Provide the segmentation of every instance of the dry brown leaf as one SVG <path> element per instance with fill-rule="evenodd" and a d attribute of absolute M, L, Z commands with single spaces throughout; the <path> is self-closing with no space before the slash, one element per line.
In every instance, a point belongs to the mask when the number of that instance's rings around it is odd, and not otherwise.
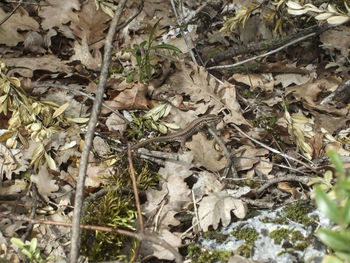
<path fill-rule="evenodd" d="M 47 51 L 43 48 L 44 44 L 44 41 L 42 36 L 38 33 L 34 31 L 32 31 L 27 35 L 25 40 L 24 43 L 24 50 L 31 52 L 35 54 L 43 54 Z"/>
<path fill-rule="evenodd" d="M 145 110 L 148 109 L 148 102 L 146 98 L 147 91 L 147 87 L 145 85 L 141 84 L 133 84 L 135 85 L 130 85 L 130 87 L 125 89 L 124 91 L 120 93 L 115 97 L 110 100 L 104 102 L 106 103 L 106 104 L 116 110 L 131 109 L 141 109 Z M 107 108 L 102 108 L 101 113 L 104 114 L 110 112 Z"/>
<path fill-rule="evenodd" d="M 285 192 L 290 193 L 292 198 L 292 199 L 296 199 L 299 195 L 300 196 L 299 192 L 293 187 L 292 186 L 290 183 L 291 182 L 278 182 L 277 184 L 277 188 L 282 191 Z"/>
<path fill-rule="evenodd" d="M 314 135 L 309 142 L 313 150 L 312 157 L 312 159 L 316 159 L 320 158 L 321 152 L 323 148 L 323 139 L 324 135 L 323 133 L 319 133 L 315 135 Z"/>
<path fill-rule="evenodd" d="M 21 192 L 26 190 L 28 186 L 28 182 L 27 182 L 24 180 L 8 180 L 10 181 L 0 182 L 0 194 L 1 196 L 5 196 L 17 194 Z"/>
<path fill-rule="evenodd" d="M 46 30 L 55 27 L 59 28 L 66 24 L 70 22 L 73 23 L 78 23 L 78 16 L 74 12 L 74 10 L 80 10 L 80 4 L 78 0 L 48 0 L 49 6 L 44 6 L 39 9 L 39 15 L 43 20 L 41 26 Z"/>
<path fill-rule="evenodd" d="M 49 201 L 49 197 L 53 195 L 53 192 L 55 192 L 59 190 L 59 186 L 56 184 L 56 180 L 54 180 L 52 175 L 48 173 L 47 165 L 45 164 L 39 168 L 39 172 L 35 175 L 31 175 L 31 181 L 37 185 L 38 191 L 43 198 L 47 201 Z"/>
<path fill-rule="evenodd" d="M 88 45 L 87 39 L 84 35 L 83 38 L 81 42 L 81 44 L 77 41 L 74 42 L 74 49 L 75 53 L 70 59 L 70 61 L 73 61 L 78 60 L 89 69 L 97 71 L 100 69 L 102 61 L 102 56 L 99 50 L 95 48 L 93 54 L 90 53 L 90 48 Z"/>
<path fill-rule="evenodd" d="M 158 258 L 158 259 L 169 260 L 174 260 L 174 258 L 173 254 L 169 251 L 160 246 L 153 244 L 155 243 L 149 242 L 142 242 L 142 249 L 141 247 L 142 254 L 150 255 L 150 254 Z M 159 238 L 160 238 L 168 243 L 174 248 L 176 249 L 180 247 L 182 242 L 181 241 L 180 234 L 176 233 L 172 233 L 166 229 L 162 229 L 158 234 Z"/>
<path fill-rule="evenodd" d="M 111 18 L 101 10 L 102 9 L 97 10 L 94 1 L 89 1 L 81 7 L 81 11 L 77 14 L 78 22 L 69 24 L 72 30 L 73 34 L 77 36 L 80 40 L 86 38 L 87 43 L 91 43 L 104 37 L 106 33 L 105 31 L 108 27 L 108 22 Z M 104 40 L 102 40 L 89 47 L 96 50 L 104 46 Z"/>
<path fill-rule="evenodd" d="M 271 73 L 267 74 L 248 74 L 250 75 L 237 73 L 231 76 L 228 80 L 229 82 L 233 80 L 236 82 L 240 82 L 246 84 L 244 85 L 250 86 L 250 90 L 254 90 L 258 88 L 259 88 L 265 91 L 269 94 L 272 93 L 274 86 L 274 80 Z"/>
<path fill-rule="evenodd" d="M 13 173 L 17 174 L 22 171 L 24 171 L 28 168 L 29 164 L 23 157 L 21 150 L 17 149 L 8 149 L 4 144 L 0 143 L 0 156 L 1 170 L 2 172 L 0 178 L 2 181 L 4 175 L 9 180 L 13 179 L 12 178 Z"/>
<path fill-rule="evenodd" d="M 39 29 L 39 25 L 36 20 L 29 16 L 25 10 L 20 8 L 16 13 L 12 14 L 8 20 L 0 26 L 0 44 L 5 44 L 8 46 L 16 46 L 20 42 L 25 41 L 25 35 L 18 32 L 21 31 L 29 31 L 33 30 L 34 31 Z M 0 7 L 0 21 L 9 15 L 9 13 L 5 13 Z M 6 62 L 7 66 L 10 66 L 7 64 Z"/>
<path fill-rule="evenodd" d="M 88 117 L 89 117 L 90 113 L 88 113 L 89 107 L 74 99 L 74 95 L 71 94 L 65 90 L 60 90 L 50 89 L 46 95 L 45 94 L 45 99 L 46 101 L 50 101 L 55 103 L 58 105 L 62 105 L 68 102 L 69 102 L 69 107 L 65 110 L 64 115 L 71 118 Z M 70 126 L 73 127 L 73 124 Z M 76 130 L 76 125 L 75 128 Z"/>
<path fill-rule="evenodd" d="M 106 121 L 106 125 L 109 131 L 114 132 L 112 133 L 119 131 L 117 132 L 124 133 L 127 127 L 127 125 L 124 119 L 120 118 L 119 116 L 114 113 L 108 116 Z"/>
<path fill-rule="evenodd" d="M 275 76 L 276 81 L 275 84 L 275 85 L 282 84 L 283 88 L 285 88 L 293 84 L 299 85 L 303 85 L 307 83 L 310 79 L 310 77 L 306 75 L 291 73 L 287 73 L 285 74 L 280 74 Z"/>
<path fill-rule="evenodd" d="M 150 190 L 146 193 L 148 199 L 143 209 L 149 215 L 153 215 L 157 213 L 160 208 L 160 203 L 166 198 L 167 202 L 162 206 L 161 211 L 157 215 L 158 221 L 156 223 L 159 229 L 166 228 L 170 225 L 172 225 L 178 221 L 173 217 L 175 213 L 182 211 L 191 201 L 190 195 L 191 191 L 184 179 L 191 175 L 190 166 L 193 157 L 188 153 L 179 156 L 180 162 L 175 162 L 167 161 L 164 168 L 160 168 L 159 172 L 160 176 L 166 180 L 162 184 L 162 191 Z"/>
<path fill-rule="evenodd" d="M 9 71 L 8 75 L 13 75 L 17 72 L 20 76 L 31 78 L 35 70 L 39 70 L 53 72 L 59 72 L 67 74 L 67 73 L 71 72 L 71 67 L 64 63 L 54 55 L 47 55 L 39 57 L 31 57 L 9 58 L 2 58 L 1 60 L 9 67 L 15 67 Z"/>
<path fill-rule="evenodd" d="M 342 56 L 346 57 L 349 55 L 350 43 L 349 41 L 350 37 L 350 30 L 348 26 L 339 26 L 335 29 L 327 30 L 320 35 L 320 40 L 323 44 L 324 49 L 325 48 L 332 49 L 337 49 L 341 51 Z"/>
<path fill-rule="evenodd" d="M 212 77 L 209 74 L 205 68 L 197 66 L 190 62 L 190 66 L 189 66 L 182 62 L 177 64 L 179 68 L 174 74 L 169 77 L 167 81 L 170 85 L 170 87 L 167 87 L 167 92 L 171 94 L 185 94 L 189 95 L 192 102 L 197 103 L 201 101 L 205 103 L 207 107 L 205 108 L 211 107 L 215 108 L 211 111 L 216 114 L 223 106 L 218 97 L 215 93 L 214 90 L 217 84 L 216 80 Z M 162 92 L 162 89 L 160 89 L 155 92 Z M 203 111 L 198 113 L 204 113 Z"/>
<path fill-rule="evenodd" d="M 251 126 L 249 122 L 245 119 L 242 113 L 241 107 L 236 98 L 236 88 L 231 84 L 225 81 L 225 85 L 221 85 L 218 89 L 218 93 L 221 94 L 222 98 L 221 98 L 224 103 L 226 108 L 230 111 L 230 114 L 226 115 L 224 119 L 225 124 L 232 123 L 233 123 L 237 125 L 246 125 Z"/>
<path fill-rule="evenodd" d="M 260 172 L 264 175 L 268 177 L 273 168 L 273 164 L 270 162 L 269 158 L 265 157 L 260 157 L 261 162 L 257 163 L 254 167 L 254 170 L 258 170 Z"/>
<path fill-rule="evenodd" d="M 261 148 L 258 148 L 247 145 L 243 145 L 237 149 L 237 151 L 241 151 L 243 152 L 241 156 L 256 159 L 263 156 L 267 155 L 269 151 L 265 149 Z M 237 171 L 248 170 L 252 168 L 254 164 L 258 163 L 260 161 L 244 158 L 239 158 L 235 160 L 235 166 L 237 170 Z"/>
<path fill-rule="evenodd" d="M 220 221 L 224 227 L 228 226 L 231 221 L 231 210 L 237 218 L 242 219 L 246 216 L 247 211 L 247 207 L 245 203 L 238 199 L 233 198 L 232 196 L 228 195 L 226 191 L 221 192 L 213 193 L 211 195 L 204 197 L 200 203 L 199 202 L 198 214 L 200 221 L 200 225 L 204 232 L 207 232 L 211 225 L 215 231 L 218 228 Z"/>
<path fill-rule="evenodd" d="M 326 79 L 320 80 L 310 80 L 307 82 L 301 85 L 295 86 L 290 87 L 286 89 L 287 93 L 292 92 L 298 101 L 305 101 L 309 104 L 313 106 L 319 104 L 319 96 L 321 92 L 327 90 L 327 87 L 329 87 L 331 83 L 327 80 Z"/>
<path fill-rule="evenodd" d="M 208 195 L 214 192 L 218 192 L 222 190 L 224 186 L 219 180 L 218 175 L 204 171 L 198 173 L 198 178 L 197 182 L 193 185 L 192 190 L 194 192 L 196 200 L 201 200 L 204 195 Z"/>
<path fill-rule="evenodd" d="M 210 141 L 201 133 L 192 136 L 192 141 L 185 144 L 191 151 L 193 155 L 195 162 L 209 170 L 214 171 L 219 171 L 225 167 L 227 161 L 223 157 L 221 153 L 216 150 L 214 145 L 216 141 L 213 139 Z"/>
<path fill-rule="evenodd" d="M 165 198 L 165 197 L 168 193 L 168 190 L 165 184 L 164 183 L 161 190 L 149 189 L 148 189 L 146 193 L 147 201 L 143 206 L 142 211 L 144 211 L 148 217 L 152 214 L 153 215 L 158 208 L 161 203 Z"/>

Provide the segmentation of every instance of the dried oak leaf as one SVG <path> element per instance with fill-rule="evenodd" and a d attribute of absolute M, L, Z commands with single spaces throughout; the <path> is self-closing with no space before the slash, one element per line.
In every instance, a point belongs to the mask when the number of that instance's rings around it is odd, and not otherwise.
<path fill-rule="evenodd" d="M 25 35 L 18 32 L 19 29 L 21 31 L 30 30 L 34 31 L 39 29 L 39 25 L 33 18 L 29 17 L 26 11 L 22 9 L 20 9 L 21 12 L 17 12 L 12 15 L 7 21 L 0 26 L 0 44 L 4 44 L 8 46 L 16 46 L 20 42 L 24 41 Z M 0 7 L 0 22 L 4 18 L 10 14 L 4 12 Z"/>
<path fill-rule="evenodd" d="M 246 158 L 238 158 L 238 160 L 235 160 L 235 166 L 237 170 L 237 171 L 248 170 L 252 168 L 254 164 L 258 163 L 259 162 L 257 159 L 264 156 L 268 154 L 268 150 L 262 148 L 258 149 L 254 147 L 247 145 L 243 145 L 236 150 L 239 152 L 244 152 L 240 155 L 243 157 L 248 157 Z"/>
<path fill-rule="evenodd" d="M 41 24 L 44 30 L 49 29 L 55 27 L 59 28 L 65 24 L 70 23 L 68 22 L 74 23 L 78 22 L 78 16 L 74 12 L 74 10 L 80 10 L 80 4 L 78 0 L 48 0 L 49 5 L 42 7 L 39 11 L 39 16 L 44 19 Z"/>
<path fill-rule="evenodd" d="M 22 171 L 24 171 L 28 168 L 29 162 L 24 159 L 21 151 L 17 149 L 8 149 L 4 144 L 0 143 L 0 156 L 1 170 L 2 172 L 0 176 L 0 180 L 4 180 L 3 179 L 4 174 L 5 176 L 8 180 L 12 180 L 12 175 L 13 173 L 17 174 Z"/>
<path fill-rule="evenodd" d="M 148 103 L 146 98 L 147 88 L 145 85 L 141 84 L 133 84 L 126 88 L 116 96 L 113 98 L 107 101 L 104 103 L 116 110 L 131 109 L 141 109 L 143 110 L 148 109 Z M 102 108 L 101 113 L 104 114 L 108 113 L 109 111 L 108 109 Z"/>
<path fill-rule="evenodd" d="M 214 146 L 215 141 L 213 138 L 210 142 L 202 133 L 198 133 L 192 137 L 192 141 L 185 144 L 191 151 L 194 157 L 194 160 L 202 166 L 209 170 L 214 171 L 219 171 L 225 167 L 226 163 L 226 159 L 222 158 L 222 154 L 216 150 Z"/>
<path fill-rule="evenodd" d="M 59 186 L 56 184 L 56 180 L 53 180 L 53 176 L 49 174 L 47 167 L 47 165 L 44 165 L 40 167 L 38 174 L 34 175 L 31 176 L 31 181 L 37 185 L 38 191 L 41 195 L 46 201 L 49 201 L 49 196 L 53 195 L 53 192 L 55 192 L 59 190 Z"/>
<path fill-rule="evenodd" d="M 177 94 L 185 94 L 189 95 L 192 102 L 197 103 L 202 101 L 207 104 L 207 107 L 214 107 L 213 112 L 218 112 L 223 106 L 218 97 L 213 90 L 216 88 L 217 83 L 215 79 L 209 75 L 208 71 L 204 67 L 200 67 L 190 62 L 190 67 L 184 63 L 178 63 L 178 68 L 175 74 L 171 75 L 167 81 L 170 85 L 172 90 Z"/>
<path fill-rule="evenodd" d="M 159 228 L 165 228 L 169 225 L 176 225 L 177 221 L 174 217 L 175 213 L 180 211 L 186 207 L 191 201 L 190 195 L 191 191 L 184 179 L 191 175 L 193 171 L 190 171 L 192 159 L 192 154 L 186 153 L 181 155 L 178 163 L 169 161 L 165 163 L 165 167 L 160 169 L 159 172 L 160 176 L 166 180 L 162 185 L 162 190 L 159 191 L 155 190 L 151 190 L 147 191 L 147 201 L 142 210 L 145 211 L 148 216 L 153 216 L 158 210 L 162 201 L 165 199 L 168 200 L 159 213 L 158 217 L 161 222 L 157 222 Z"/>
<path fill-rule="evenodd" d="M 218 228 L 220 221 L 224 227 L 228 226 L 231 221 L 231 210 L 237 218 L 242 219 L 246 216 L 247 211 L 247 207 L 245 203 L 238 199 L 232 197 L 225 191 L 214 193 L 210 195 L 203 198 L 199 204 L 198 213 L 200 221 L 200 226 L 206 233 L 211 225 L 214 230 Z"/>
<path fill-rule="evenodd" d="M 71 67 L 67 65 L 54 55 L 47 55 L 39 57 L 31 57 L 9 58 L 2 58 L 2 62 L 3 62 L 9 67 L 15 67 L 10 70 L 8 74 L 12 75 L 17 72 L 20 76 L 31 78 L 35 70 L 40 70 L 52 72 L 61 72 L 67 74 L 71 71 Z"/>
<path fill-rule="evenodd" d="M 145 255 L 152 255 L 159 259 L 168 260 L 174 260 L 174 255 L 169 251 L 164 248 L 164 247 L 153 244 L 155 243 L 149 242 L 142 242 L 142 244 L 141 253 Z M 182 242 L 181 241 L 180 234 L 178 233 L 172 233 L 168 230 L 164 229 L 162 229 L 158 234 L 161 239 L 165 241 L 169 244 L 174 248 L 176 249 L 181 246 Z"/>
<path fill-rule="evenodd" d="M 90 43 L 94 41 L 98 40 L 104 37 L 106 33 L 104 32 L 108 27 L 108 22 L 111 18 L 101 10 L 102 9 L 97 10 L 94 1 L 87 1 L 89 2 L 83 5 L 81 11 L 77 13 L 78 21 L 75 23 L 71 23 L 69 27 L 71 28 L 74 35 L 81 39 L 86 38 L 87 42 Z M 96 49 L 101 48 L 104 44 L 104 39 L 94 44 L 89 48 Z"/>
<path fill-rule="evenodd" d="M 78 60 L 89 69 L 97 71 L 99 70 L 102 62 L 102 56 L 99 50 L 95 49 L 91 55 L 90 50 L 86 37 L 84 36 L 81 42 L 81 44 L 77 41 L 74 42 L 74 48 L 75 54 L 69 59 L 72 61 Z"/>
<path fill-rule="evenodd" d="M 219 180 L 218 176 L 216 174 L 207 172 L 208 171 L 203 171 L 198 173 L 198 178 L 197 182 L 193 185 L 192 190 L 195 195 L 196 199 L 197 200 L 201 200 L 204 195 L 208 195 L 214 192 L 218 192 L 222 190 L 224 186 Z"/>
<path fill-rule="evenodd" d="M 248 74 L 250 75 L 237 73 L 231 76 L 228 80 L 228 81 L 232 81 L 243 83 L 250 87 L 251 90 L 255 90 L 255 89 L 259 88 L 270 94 L 273 92 L 274 84 L 274 80 L 271 73 L 269 74 Z"/>

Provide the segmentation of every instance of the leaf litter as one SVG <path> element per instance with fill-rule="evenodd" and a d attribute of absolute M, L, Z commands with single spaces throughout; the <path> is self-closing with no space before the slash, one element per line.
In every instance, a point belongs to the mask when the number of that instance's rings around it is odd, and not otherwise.
<path fill-rule="evenodd" d="M 104 102 L 115 110 L 123 111 L 127 120 L 133 120 L 126 110 L 134 112 L 140 117 L 140 110 L 149 110 L 159 105 L 157 98 L 170 105 L 165 121 L 171 126 L 185 128 L 197 116 L 208 114 L 222 115 L 224 119 L 214 127 L 220 130 L 221 139 L 232 152 L 238 152 L 232 160 L 240 178 L 220 177 L 228 162 L 225 155 L 214 139 L 199 131 L 181 149 L 174 144 L 160 145 L 153 149 L 166 151 L 163 155 L 175 153 L 176 161 L 165 159 L 162 167 L 151 167 L 160 176 L 158 186 L 145 190 L 142 210 L 147 221 L 146 229 L 154 231 L 176 249 L 196 239 L 195 235 L 229 226 L 234 222 L 243 222 L 248 212 L 257 210 L 246 198 L 254 199 L 252 193 L 267 180 L 288 174 L 289 170 L 275 165 L 298 167 L 297 163 L 268 150 L 267 145 L 306 163 L 321 160 L 330 148 L 335 149 L 343 156 L 349 156 L 348 137 L 349 108 L 335 101 L 325 105 L 321 104 L 323 98 L 334 91 L 347 77 L 348 64 L 344 60 L 349 48 L 343 34 L 348 34 L 348 26 L 342 26 L 320 33 L 320 47 L 294 45 L 287 51 L 273 55 L 255 68 L 245 68 L 243 72 L 212 72 L 189 61 L 188 50 L 181 37 L 169 2 L 146 3 L 140 14 L 118 34 L 112 59 L 113 69 Z M 85 118 L 90 116 L 91 102 L 84 96 L 50 87 L 29 89 L 27 93 L 19 91 L 19 98 L 9 94 L 9 90 L 20 87 L 20 81 L 28 78 L 34 83 L 54 82 L 93 94 L 99 81 L 97 73 L 101 68 L 104 40 L 111 17 L 101 9 L 97 10 L 94 2 L 64 1 L 48 0 L 46 5 L 36 10 L 29 6 L 20 6 L 17 12 L 0 26 L 1 82 L 0 102 L 3 119 L 0 151 L 2 178 L 0 193 L 2 211 L 12 211 L 14 198 L 22 206 L 17 215 L 28 215 L 34 202 L 30 196 L 30 183 L 36 184 L 40 199 L 35 219 L 71 222 L 74 204 L 72 197 L 77 178 L 80 158 L 84 141 Z M 118 152 L 113 152 L 118 168 L 104 161 L 115 147 L 114 139 L 124 142 L 130 139 L 126 121 L 103 108 L 97 130 L 102 137 L 96 137 L 87 172 L 86 194 L 95 192 L 109 184 L 108 179 L 124 166 Z M 200 50 L 204 61 L 211 63 L 211 52 L 219 46 L 219 52 L 230 47 L 239 49 L 241 45 L 270 37 L 277 32 L 266 26 L 263 33 L 253 20 L 240 29 L 241 40 L 234 34 L 226 36 L 215 27 L 202 29 L 223 14 L 217 11 L 213 17 L 199 11 L 197 23 L 188 28 L 194 41 L 203 41 L 205 47 Z M 156 52 L 152 74 L 155 80 L 159 77 L 158 84 L 127 83 L 126 79 L 136 64 L 135 58 L 122 51 L 148 40 L 151 29 L 160 17 L 159 24 L 155 31 L 155 35 L 170 39 L 170 43 L 177 45 L 185 53 L 177 56 L 169 52 Z M 40 225 L 33 229 L 31 236 L 38 238 L 40 247 L 45 254 L 54 258 L 52 262 L 67 257 L 68 249 L 60 244 L 69 240 L 69 228 L 60 226 L 57 234 L 50 226 Z M 291 182 L 280 182 L 264 191 L 261 201 L 283 204 L 304 198 L 310 199 L 311 187 Z M 11 221 L 2 217 L 0 232 L 1 241 L 0 256 L 14 262 L 19 262 L 19 254 L 10 247 L 10 237 L 20 237 L 26 227 L 24 221 Z M 174 260 L 173 254 L 149 242 L 142 242 L 141 256 L 152 256 L 157 259 Z M 122 20 L 126 19 L 137 12 L 139 1 L 129 1 Z M 264 144 L 256 144 L 235 130 L 230 124 L 238 125 L 250 136 Z M 181 11 L 194 14 L 199 4 L 190 2 Z M 0 20 L 10 14 L 10 4 L 0 7 Z M 238 192 L 249 187 L 242 196 L 233 196 L 231 191 Z M 186 221 L 177 217 L 183 212 L 192 218 Z M 156 128 L 140 127 L 142 133 L 160 129 Z M 256 253 L 254 259 L 267 262 Z M 237 12 L 247 2 L 235 6 Z M 263 10 L 256 10 L 256 16 L 263 15 Z M 309 173 L 310 179 L 318 174 L 303 170 Z M 15 102 L 26 105 L 26 111 Z M 312 57 L 313 52 L 317 52 L 318 60 Z M 305 54 L 302 62 L 300 48 Z M 217 82 L 218 75 L 225 81 Z M 175 62 L 167 62 L 170 56 Z"/>

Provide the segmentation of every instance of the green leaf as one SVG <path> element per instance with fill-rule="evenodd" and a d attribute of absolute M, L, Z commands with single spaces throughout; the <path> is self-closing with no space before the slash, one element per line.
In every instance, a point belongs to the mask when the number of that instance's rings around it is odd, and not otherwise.
<path fill-rule="evenodd" d="M 350 245 L 349 247 L 350 242 L 350 238 L 339 232 L 335 232 L 331 230 L 327 229 L 321 229 L 317 231 L 317 235 L 320 240 L 325 244 L 333 249 L 337 251 L 350 252 Z"/>
<path fill-rule="evenodd" d="M 335 167 L 335 170 L 341 175 L 343 175 L 345 173 L 343 165 L 343 163 L 339 154 L 338 154 L 334 151 L 330 151 L 328 154 L 329 157 L 332 163 Z"/>
<path fill-rule="evenodd" d="M 32 255 L 28 249 L 27 248 L 23 248 L 21 251 L 28 259 L 32 259 Z"/>
<path fill-rule="evenodd" d="M 146 73 L 149 81 L 150 80 L 151 80 L 152 77 L 151 72 L 151 68 L 149 64 L 148 63 L 145 67 Z"/>
<path fill-rule="evenodd" d="M 350 200 L 349 198 L 346 202 L 344 207 L 343 208 L 342 213 L 343 219 L 345 224 L 350 224 Z"/>
<path fill-rule="evenodd" d="M 172 50 L 182 53 L 180 49 L 173 45 L 167 44 L 161 44 L 153 46 L 149 49 L 154 49 L 152 50 L 159 49 L 165 49 Z"/>
<path fill-rule="evenodd" d="M 137 56 L 137 54 L 135 57 L 137 62 L 137 66 L 139 66 L 139 68 L 142 64 L 142 60 L 141 56 Z"/>
<path fill-rule="evenodd" d="M 34 253 L 37 247 L 37 238 L 32 238 L 30 245 L 30 246 L 29 250 L 33 253 Z"/>
<path fill-rule="evenodd" d="M 345 190 L 350 190 L 350 182 L 345 180 L 342 180 L 340 184 L 341 188 L 343 188 Z"/>
<path fill-rule="evenodd" d="M 36 260 L 41 261 L 41 258 L 40 251 L 38 248 L 33 255 L 33 256 Z"/>
<path fill-rule="evenodd" d="M 323 214 L 336 224 L 340 224 L 340 212 L 337 207 L 336 205 L 327 195 L 319 186 L 315 186 L 315 198 L 317 206 L 321 213 Z"/>
<path fill-rule="evenodd" d="M 147 43 L 147 41 L 143 41 L 140 45 L 140 47 L 144 47 Z"/>
<path fill-rule="evenodd" d="M 343 261 L 336 257 L 331 255 L 327 255 L 323 258 L 322 263 L 344 263 Z"/>
<path fill-rule="evenodd" d="M 340 258 L 349 262 L 350 262 L 350 253 L 339 252 L 335 252 L 336 255 Z"/>
<path fill-rule="evenodd" d="M 333 178 L 333 172 L 329 170 L 327 170 L 324 175 L 324 180 L 329 184 L 330 184 Z"/>
<path fill-rule="evenodd" d="M 127 75 L 126 82 L 128 83 L 132 83 L 134 79 L 133 75 L 131 74 L 130 73 L 128 77 Z"/>
<path fill-rule="evenodd" d="M 148 45 L 149 44 L 148 48 L 150 48 L 151 44 L 153 41 L 153 36 L 158 25 L 161 19 L 161 17 L 155 24 L 152 29 L 149 36 L 149 41 Z"/>
<path fill-rule="evenodd" d="M 10 242 L 11 240 L 11 244 L 12 243 L 19 248 L 23 248 L 25 245 L 22 241 L 21 239 L 15 238 L 11 238 Z"/>

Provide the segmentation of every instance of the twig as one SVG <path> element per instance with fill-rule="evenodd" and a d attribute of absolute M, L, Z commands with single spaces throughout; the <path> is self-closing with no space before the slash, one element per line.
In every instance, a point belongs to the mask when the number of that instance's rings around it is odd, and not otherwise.
<path fill-rule="evenodd" d="M 213 136 L 216 141 L 220 146 L 223 151 L 225 156 L 227 160 L 227 162 L 224 173 L 223 172 L 222 178 L 226 178 L 230 169 L 231 169 L 231 176 L 234 178 L 238 178 L 238 174 L 237 171 L 234 166 L 232 160 L 232 154 L 230 153 L 225 145 L 225 144 L 221 139 L 215 132 L 212 128 L 208 127 L 208 129 L 209 133 Z"/>
<path fill-rule="evenodd" d="M 32 184 L 31 186 L 32 192 L 32 204 L 30 216 L 31 219 L 35 219 L 34 218 L 36 214 L 36 210 L 38 205 L 37 195 L 38 195 L 37 189 L 35 185 L 36 184 Z M 34 223 L 29 223 L 29 224 L 25 233 L 21 238 L 23 242 L 29 237 L 32 231 Z"/>
<path fill-rule="evenodd" d="M 264 54 L 259 55 L 245 60 L 232 64 L 228 65 L 214 66 L 207 68 L 207 70 L 220 69 L 225 69 L 234 67 L 256 60 L 256 59 L 265 57 L 271 55 L 280 51 L 289 46 L 304 40 L 317 34 L 315 33 L 311 33 L 307 35 L 299 38 L 288 43 L 278 48 L 268 52 Z"/>
<path fill-rule="evenodd" d="M 139 221 L 140 230 L 143 234 L 144 230 L 144 224 L 141 209 L 140 205 L 140 201 L 138 193 L 137 184 L 135 175 L 135 171 L 133 165 L 132 159 L 131 152 L 130 144 L 128 144 L 128 158 L 130 175 L 132 182 L 134 194 Z M 132 261 L 133 262 L 138 258 L 141 245 L 141 243 L 139 243 L 136 249 L 134 257 Z"/>
<path fill-rule="evenodd" d="M 113 45 L 113 41 L 116 31 L 116 27 L 121 16 L 123 10 L 127 1 L 128 0 L 123 0 L 119 5 L 116 11 L 108 32 L 104 49 L 104 58 L 100 76 L 100 80 L 96 94 L 96 97 L 94 102 L 86 135 L 84 147 L 80 161 L 79 176 L 77 183 L 75 198 L 75 206 L 73 215 L 71 252 L 70 257 L 70 263 L 76 263 L 79 255 L 80 241 L 80 224 L 83 200 L 83 195 L 87 168 L 89 155 L 92 144 L 95 129 L 98 119 L 98 117 L 102 104 L 105 86 L 107 79 L 108 71 Z"/>
<path fill-rule="evenodd" d="M 305 173 L 299 170 L 299 169 L 284 165 L 276 163 L 271 161 L 263 160 L 259 158 L 250 157 L 242 156 L 236 156 L 235 158 L 239 159 L 243 159 L 254 160 L 260 162 L 271 164 L 274 166 L 282 168 L 298 173 L 308 176 L 309 176 L 309 173 Z"/>
<path fill-rule="evenodd" d="M 141 2 L 139 6 L 138 11 L 131 17 L 126 21 L 123 23 L 117 26 L 116 31 L 119 31 L 120 30 L 130 23 L 134 18 L 140 14 L 144 6 L 144 0 L 141 0 Z M 101 38 L 96 40 L 90 43 L 88 43 L 88 47 L 89 46 L 93 45 L 103 40 L 105 38 L 103 37 Z"/>
<path fill-rule="evenodd" d="M 244 132 L 236 125 L 232 123 L 229 124 L 231 125 L 244 136 L 246 137 L 257 144 L 270 151 L 283 157 L 293 161 L 306 167 L 312 171 L 317 174 L 322 174 L 316 170 L 303 162 L 279 151 L 264 144 L 255 139 Z"/>
<path fill-rule="evenodd" d="M 255 200 L 248 198 L 244 197 L 240 197 L 240 199 L 250 205 L 258 207 L 264 209 L 271 209 L 273 208 L 275 204 L 273 202 L 269 202 L 261 200 Z"/>
<path fill-rule="evenodd" d="M 172 6 L 176 19 L 177 22 L 179 26 L 180 32 L 184 40 L 190 54 L 191 58 L 194 63 L 198 65 L 198 64 L 195 58 L 191 48 L 190 47 L 186 36 L 184 31 L 182 27 L 182 22 L 181 24 L 180 18 L 176 10 L 176 9 L 175 5 L 174 0 L 170 0 Z"/>
<path fill-rule="evenodd" d="M 305 185 L 309 184 L 307 183 L 313 178 L 309 176 L 304 176 L 288 175 L 284 175 L 284 176 L 276 178 L 270 179 L 255 191 L 256 195 L 256 196 L 260 196 L 262 192 L 266 190 L 270 186 L 279 182 L 288 181 L 296 181 Z"/>
<path fill-rule="evenodd" d="M 95 98 L 92 96 L 82 91 L 75 89 L 72 88 L 68 86 L 59 84 L 51 83 L 44 83 L 42 84 L 34 83 L 30 85 L 32 86 L 30 87 L 45 87 L 50 86 L 56 88 L 61 88 L 70 91 L 74 93 L 79 94 L 88 98 L 91 100 L 95 101 Z M 127 122 L 129 122 L 124 116 L 117 111 L 116 111 L 112 108 L 106 104 L 102 102 L 102 106 L 111 111 L 121 118 Z"/>
<path fill-rule="evenodd" d="M 148 241 L 160 246 L 170 251 L 174 255 L 176 263 L 181 263 L 182 259 L 181 255 L 168 243 L 164 240 L 158 238 L 155 234 L 147 232 L 141 233 L 136 233 L 124 230 L 109 228 L 111 227 L 105 227 L 89 225 L 79 225 L 79 229 L 84 229 L 97 231 L 110 232 L 119 234 L 131 237 L 141 241 Z M 4 213 L 0 213 L 0 217 L 3 217 L 18 221 L 24 221 L 29 222 L 35 224 L 39 224 L 59 226 L 68 227 L 72 227 L 72 224 L 64 222 L 51 221 L 41 220 L 37 220 L 25 217 L 20 217 Z"/>
<path fill-rule="evenodd" d="M 11 12 L 11 13 L 0 22 L 0 26 L 8 20 L 20 6 L 22 4 L 23 0 L 20 0 L 17 5 Z"/>

